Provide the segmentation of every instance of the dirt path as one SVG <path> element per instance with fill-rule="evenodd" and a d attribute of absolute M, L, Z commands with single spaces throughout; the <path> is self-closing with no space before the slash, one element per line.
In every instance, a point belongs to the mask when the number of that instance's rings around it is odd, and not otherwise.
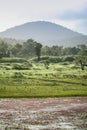
<path fill-rule="evenodd" d="M 42 98 L 36 99 L 38 98 L 28 99 L 29 98 L 21 99 L 0 99 L 0 130 L 87 130 L 87 97 L 76 97 L 74 98 L 46 98 L 40 99 Z"/>

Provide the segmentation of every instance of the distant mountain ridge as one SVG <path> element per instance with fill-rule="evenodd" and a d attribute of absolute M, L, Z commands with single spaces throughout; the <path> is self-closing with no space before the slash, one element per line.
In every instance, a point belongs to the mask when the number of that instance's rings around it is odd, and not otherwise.
<path fill-rule="evenodd" d="M 57 45 L 62 46 L 60 45 L 69 46 L 75 46 L 79 44 L 87 44 L 87 36 L 85 36 L 79 33 L 73 31 L 62 26 L 58 25 L 54 23 L 43 21 L 37 21 L 35 22 L 29 22 L 12 28 L 8 29 L 7 30 L 0 33 L 0 37 L 3 38 L 11 38 L 15 39 L 26 40 L 31 38 L 37 41 L 38 42 L 43 43 L 41 44 L 51 46 L 53 45 Z"/>

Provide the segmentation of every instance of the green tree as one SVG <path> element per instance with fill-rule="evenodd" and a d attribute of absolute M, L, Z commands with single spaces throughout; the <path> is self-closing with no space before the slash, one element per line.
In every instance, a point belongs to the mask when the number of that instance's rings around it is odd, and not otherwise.
<path fill-rule="evenodd" d="M 8 44 L 3 41 L 1 41 L 0 44 L 0 57 L 8 57 L 8 50 L 9 52 L 8 48 Z"/>
<path fill-rule="evenodd" d="M 24 42 L 21 50 L 19 54 L 20 54 L 21 57 L 30 57 L 35 56 L 35 48 L 36 42 L 34 40 L 30 39 L 29 39 L 25 42 Z"/>
<path fill-rule="evenodd" d="M 42 44 L 36 42 L 35 51 L 38 58 L 38 61 L 40 61 L 41 52 Z"/>
<path fill-rule="evenodd" d="M 42 48 L 42 55 L 52 55 L 51 47 L 45 46 Z"/>
<path fill-rule="evenodd" d="M 51 48 L 51 52 L 53 56 L 58 56 L 62 55 L 63 47 L 64 46 L 52 46 Z"/>
<path fill-rule="evenodd" d="M 78 57 L 81 67 L 82 70 L 84 70 L 84 67 L 87 66 L 87 49 L 84 49 L 80 51 Z"/>
<path fill-rule="evenodd" d="M 19 52 L 20 53 L 22 49 L 22 45 L 18 43 L 16 45 L 12 47 L 11 51 L 14 56 L 19 56 Z"/>

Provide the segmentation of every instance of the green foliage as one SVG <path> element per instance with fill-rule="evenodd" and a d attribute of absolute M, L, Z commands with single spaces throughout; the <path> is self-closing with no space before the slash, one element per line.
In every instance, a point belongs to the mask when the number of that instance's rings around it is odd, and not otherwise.
<path fill-rule="evenodd" d="M 13 69 L 15 69 L 19 70 L 26 69 L 20 64 L 14 64 L 13 67 Z"/>
<path fill-rule="evenodd" d="M 35 48 L 36 42 L 34 40 L 31 39 L 27 40 L 27 41 L 23 43 L 22 50 L 20 53 L 20 56 L 26 57 L 30 57 L 35 56 Z"/>
<path fill-rule="evenodd" d="M 47 61 L 50 63 L 54 63 L 67 62 L 72 62 L 76 59 L 75 58 L 74 56 L 42 56 L 40 59 L 41 64 L 42 63 L 45 63 Z M 37 62 L 37 60 L 38 59 L 34 58 L 31 60 Z"/>
<path fill-rule="evenodd" d="M 40 61 L 41 52 L 42 44 L 38 43 L 36 43 L 35 49 L 37 57 L 38 57 L 38 61 Z"/>
<path fill-rule="evenodd" d="M 62 46 L 54 46 L 50 47 L 46 46 L 42 48 L 42 55 L 56 56 L 69 55 L 77 55 L 80 50 L 79 47 L 69 47 L 65 48 Z"/>
<path fill-rule="evenodd" d="M 10 55 L 9 49 L 8 48 L 8 44 L 3 41 L 0 41 L 0 58 L 5 57 L 9 57 Z"/>
<path fill-rule="evenodd" d="M 78 54 L 77 59 L 76 57 L 76 62 L 80 64 L 81 65 L 81 69 L 84 70 L 84 67 L 87 66 L 87 47 L 85 46 L 81 46 L 81 48 L 82 48 Z"/>
<path fill-rule="evenodd" d="M 23 63 L 28 61 L 22 58 L 2 58 L 1 60 L 0 58 L 0 63 Z"/>
<path fill-rule="evenodd" d="M 1 51 L 0 53 L 0 58 L 4 57 L 3 56 L 3 53 Z"/>
<path fill-rule="evenodd" d="M 22 45 L 18 43 L 12 47 L 11 51 L 14 56 L 20 56 L 20 52 L 22 51 Z"/>
<path fill-rule="evenodd" d="M 23 74 L 22 74 L 19 72 L 15 72 L 13 76 L 13 78 L 23 78 L 24 77 Z"/>
<path fill-rule="evenodd" d="M 49 62 L 52 63 L 57 63 L 62 62 L 62 57 L 49 57 Z"/>
<path fill-rule="evenodd" d="M 1 42 L 0 45 L 0 97 L 49 97 L 70 96 L 87 96 L 87 67 L 85 67 L 85 71 L 81 71 L 80 66 L 79 64 L 74 64 L 74 60 L 76 59 L 81 60 L 83 66 L 83 63 L 87 63 L 87 46 L 69 47 L 65 48 L 61 46 L 55 46 L 49 47 L 47 46 L 42 48 L 42 44 L 38 43 L 35 41 L 31 39 L 28 40 L 22 44 L 17 43 L 16 45 L 8 45 L 7 43 Z M 38 61 L 35 57 L 34 59 L 35 55 L 37 55 L 38 59 Z M 80 53 L 77 55 L 78 51 Z M 12 58 L 16 56 L 17 58 L 16 58 Z M 26 58 L 28 59 L 26 61 L 25 57 Z M 17 57 L 21 57 L 23 58 L 19 58 Z M 40 62 L 36 62 L 39 61 L 40 59 Z M 32 58 L 32 59 L 29 58 L 33 57 Z"/>
<path fill-rule="evenodd" d="M 76 59 L 72 56 L 66 56 L 63 61 L 66 62 L 66 61 L 68 62 L 72 62 Z"/>
<path fill-rule="evenodd" d="M 27 63 L 21 64 L 16 63 L 15 65 L 14 63 L 12 68 L 18 70 L 27 70 L 31 69 L 32 65 L 31 63 Z"/>
<path fill-rule="evenodd" d="M 47 59 L 44 63 L 46 69 L 49 69 L 49 65 L 50 63 Z"/>
<path fill-rule="evenodd" d="M 16 57 L 29 58 L 37 56 L 38 58 L 38 62 L 40 59 L 41 54 L 43 56 L 66 56 L 73 55 L 73 56 L 78 54 L 80 52 L 86 49 L 87 50 L 87 46 L 85 45 L 79 45 L 76 47 L 66 47 L 66 48 L 62 46 L 58 46 L 56 45 L 55 47 L 55 45 L 48 47 L 50 46 L 43 46 L 42 48 L 42 44 L 37 42 L 38 41 L 34 41 L 33 39 L 28 39 L 28 40 L 24 42 L 22 40 L 21 43 L 16 41 L 16 44 L 10 44 L 10 43 L 8 44 L 2 40 L 1 42 L 0 40 L 0 58 L 7 57 L 12 57 L 10 56 Z M 85 51 L 84 52 L 86 55 L 87 51 Z M 82 53 L 81 55 L 83 55 Z"/>

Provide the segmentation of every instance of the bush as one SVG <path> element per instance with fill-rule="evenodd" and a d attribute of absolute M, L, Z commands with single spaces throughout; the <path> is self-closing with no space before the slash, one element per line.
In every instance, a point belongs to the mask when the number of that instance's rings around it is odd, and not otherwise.
<path fill-rule="evenodd" d="M 64 62 L 69 61 L 67 62 L 72 62 L 76 59 L 75 58 L 71 56 L 68 56 L 63 59 Z"/>
<path fill-rule="evenodd" d="M 15 72 L 13 76 L 13 78 L 20 78 L 24 77 L 23 74 L 19 73 L 20 72 Z"/>
<path fill-rule="evenodd" d="M 13 69 L 22 70 L 22 65 L 16 64 L 14 64 L 13 67 Z"/>
<path fill-rule="evenodd" d="M 0 58 L 0 63 L 22 63 L 27 62 L 27 60 L 20 58 L 2 58 L 1 60 Z"/>
<path fill-rule="evenodd" d="M 39 59 L 44 60 L 50 59 L 49 58 L 49 56 L 44 56 Z"/>
<path fill-rule="evenodd" d="M 62 62 L 62 58 L 60 57 L 51 57 L 48 59 L 50 63 L 57 63 Z"/>
<path fill-rule="evenodd" d="M 27 67 L 33 67 L 32 63 L 27 62 L 28 63 L 23 64 Z"/>
<path fill-rule="evenodd" d="M 68 65 L 70 63 L 68 62 L 65 62 L 61 63 L 61 65 Z"/>
<path fill-rule="evenodd" d="M 18 70 L 30 70 L 32 66 L 32 64 L 31 63 L 19 64 L 16 63 L 15 65 L 14 63 L 12 68 Z"/>
<path fill-rule="evenodd" d="M 0 58 L 4 57 L 3 56 L 0 52 Z"/>

